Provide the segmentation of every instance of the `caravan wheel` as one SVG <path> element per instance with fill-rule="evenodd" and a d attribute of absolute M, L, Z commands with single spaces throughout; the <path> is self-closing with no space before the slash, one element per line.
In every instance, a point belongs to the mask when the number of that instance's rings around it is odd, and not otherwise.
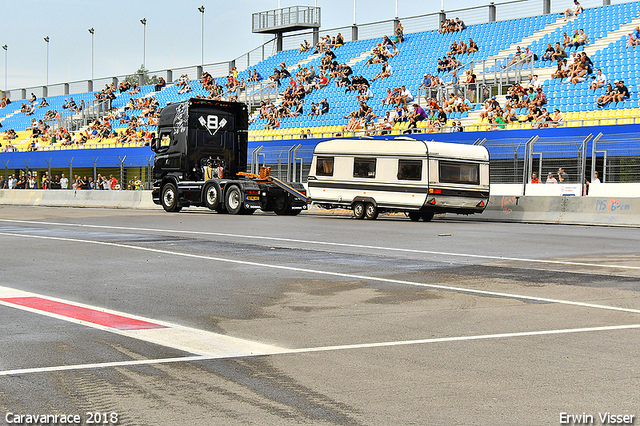
<path fill-rule="evenodd" d="M 434 215 L 434 212 L 426 212 L 422 213 L 422 218 L 425 222 L 429 222 L 433 219 Z"/>
<path fill-rule="evenodd" d="M 364 203 L 360 202 L 357 202 L 353 204 L 353 208 L 354 216 L 356 219 L 363 219 L 365 215 L 365 208 Z"/>
<path fill-rule="evenodd" d="M 365 218 L 369 220 L 373 220 L 377 218 L 378 216 L 378 210 L 376 206 L 372 203 L 367 203 L 365 209 Z"/>

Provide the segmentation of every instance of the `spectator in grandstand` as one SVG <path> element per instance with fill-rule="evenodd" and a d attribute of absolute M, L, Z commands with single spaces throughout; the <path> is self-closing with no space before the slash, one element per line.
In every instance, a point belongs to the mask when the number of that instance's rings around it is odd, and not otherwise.
<path fill-rule="evenodd" d="M 636 26 L 633 32 L 628 35 L 628 37 L 626 47 L 631 47 L 635 48 L 639 43 L 640 45 L 640 27 Z"/>
<path fill-rule="evenodd" d="M 551 119 L 550 126 L 555 128 L 563 126 L 564 122 L 564 118 L 559 109 L 557 107 L 554 111 L 554 114 Z"/>
<path fill-rule="evenodd" d="M 5 107 L 11 103 L 10 99 L 6 96 L 3 96 L 0 102 L 0 108 L 4 108 Z"/>
<path fill-rule="evenodd" d="M 508 102 L 503 112 L 503 117 L 506 123 L 511 123 L 516 122 L 518 121 L 518 117 L 516 112 L 512 105 Z"/>
<path fill-rule="evenodd" d="M 607 85 L 607 78 L 605 74 L 603 74 L 602 70 L 598 68 L 597 75 L 592 78 L 593 80 L 592 84 L 591 84 L 590 88 L 594 90 L 598 89 Z"/>
<path fill-rule="evenodd" d="M 159 77 L 158 82 L 154 87 L 154 90 L 157 92 L 161 90 L 166 86 L 166 82 L 164 78 L 163 77 Z"/>
<path fill-rule="evenodd" d="M 628 89 L 624 84 L 624 80 L 620 80 L 617 84 L 617 89 L 613 95 L 613 101 L 618 102 L 622 102 L 630 98 L 630 93 Z"/>
<path fill-rule="evenodd" d="M 568 56 L 564 48 L 560 43 L 561 42 L 556 42 L 556 46 L 555 51 L 552 55 L 552 60 L 560 62 L 559 61 L 564 59 Z"/>
<path fill-rule="evenodd" d="M 186 74 L 182 74 L 176 84 L 179 87 L 178 94 L 182 94 L 190 92 L 192 90 L 189 82 L 188 75 Z"/>
<path fill-rule="evenodd" d="M 456 17 L 455 20 L 455 31 L 462 31 L 466 29 L 467 27 L 463 21 L 458 17 Z"/>
<path fill-rule="evenodd" d="M 404 41 L 404 31 L 403 27 L 399 21 L 398 23 L 395 30 L 395 32 L 396 42 L 401 43 Z"/>
<path fill-rule="evenodd" d="M 249 72 L 250 76 L 247 79 L 248 82 L 258 82 L 262 80 L 263 79 L 261 75 L 258 73 L 257 69 L 254 69 L 252 73 L 251 71 Z"/>
<path fill-rule="evenodd" d="M 615 91 L 611 83 L 607 83 L 606 90 L 604 94 L 597 98 L 597 104 L 598 108 L 603 108 L 607 104 L 613 100 L 613 96 L 615 92 Z M 615 80 L 613 83 L 617 85 L 618 81 L 619 80 Z"/>
<path fill-rule="evenodd" d="M 311 48 L 311 46 L 307 40 L 305 39 L 303 43 L 300 44 L 300 47 L 299 52 L 308 52 Z"/>
<path fill-rule="evenodd" d="M 542 60 L 545 61 L 552 61 L 554 60 L 553 56 L 555 52 L 555 50 L 550 42 L 549 44 L 548 42 L 547 48 L 543 54 L 542 55 Z"/>
<path fill-rule="evenodd" d="M 30 100 L 29 98 L 29 103 L 33 105 L 36 102 L 37 98 L 34 93 L 31 93 Z"/>
<path fill-rule="evenodd" d="M 558 183 L 557 179 L 556 179 L 551 171 L 549 171 L 546 180 L 546 184 L 556 184 Z"/>
<path fill-rule="evenodd" d="M 326 98 L 324 98 L 321 102 L 319 106 L 319 115 L 327 114 L 328 113 L 330 108 L 329 105 L 329 104 Z"/>
<path fill-rule="evenodd" d="M 379 79 L 390 77 L 392 74 L 392 68 L 388 63 L 387 61 L 383 62 L 383 63 L 381 72 L 372 78 L 372 81 Z"/>
<path fill-rule="evenodd" d="M 566 59 L 562 59 L 564 60 L 558 61 L 557 68 L 554 73 L 552 73 L 551 77 L 555 79 L 562 79 L 566 78 L 569 74 L 569 67 L 568 63 Z"/>
<path fill-rule="evenodd" d="M 38 108 L 41 108 L 49 106 L 48 101 L 47 103 L 46 98 L 43 97 L 41 102 L 38 106 Z"/>
<path fill-rule="evenodd" d="M 405 105 L 409 103 L 413 102 L 414 98 L 410 91 L 405 87 L 407 86 L 403 85 L 401 90 L 399 102 Z"/>
<path fill-rule="evenodd" d="M 542 113 L 542 112 L 536 105 L 532 104 L 531 103 L 528 107 L 528 112 L 524 119 L 524 122 L 529 122 L 536 123 L 538 119 Z"/>
<path fill-rule="evenodd" d="M 574 84 L 577 84 L 586 80 L 587 76 L 589 73 L 590 69 L 587 63 L 583 61 L 577 60 L 570 71 L 568 76 L 566 82 L 570 82 Z"/>
<path fill-rule="evenodd" d="M 502 64 L 501 68 L 504 69 L 509 67 L 517 63 L 524 58 L 524 53 L 519 45 L 516 49 L 513 56 L 507 63 L 506 66 Z"/>
<path fill-rule="evenodd" d="M 583 8 L 577 0 L 574 0 L 574 5 L 571 7 L 565 10 L 564 14 L 563 12 L 565 22 L 569 17 L 576 17 L 581 13 L 583 12 Z"/>
<path fill-rule="evenodd" d="M 546 128 L 549 126 L 548 122 L 552 120 L 546 108 L 542 108 L 540 115 L 537 117 L 536 122 L 536 128 Z"/>
<path fill-rule="evenodd" d="M 481 111 L 479 116 L 481 121 L 482 120 L 486 119 L 488 120 L 492 118 L 494 114 L 493 114 L 496 109 L 499 108 L 499 104 L 495 98 L 495 96 L 493 96 L 485 102 L 484 107 L 484 111 Z"/>
<path fill-rule="evenodd" d="M 479 48 L 476 42 L 471 38 L 469 38 L 467 48 L 467 53 L 470 54 L 474 53 L 479 51 Z"/>
<path fill-rule="evenodd" d="M 385 97 L 381 100 L 382 105 L 388 105 L 392 104 L 393 97 L 393 93 L 391 90 L 391 88 L 387 88 L 387 93 Z"/>
<path fill-rule="evenodd" d="M 408 128 L 413 129 L 417 127 L 417 123 L 427 118 L 427 115 L 423 108 L 417 104 L 413 104 L 413 111 L 408 114 L 409 125 Z"/>
<path fill-rule="evenodd" d="M 370 88 L 369 86 L 362 85 L 359 94 L 355 97 L 360 101 L 367 101 L 373 98 L 373 93 Z"/>
<path fill-rule="evenodd" d="M 454 40 L 452 44 L 450 45 L 449 52 L 447 52 L 448 57 L 449 56 L 453 56 L 458 54 L 461 53 L 461 50 L 458 44 L 457 45 L 457 41 Z"/>
<path fill-rule="evenodd" d="M 538 87 L 535 93 L 535 99 L 531 102 L 535 105 L 539 107 L 543 107 L 542 106 L 547 104 L 547 99 L 541 87 Z"/>

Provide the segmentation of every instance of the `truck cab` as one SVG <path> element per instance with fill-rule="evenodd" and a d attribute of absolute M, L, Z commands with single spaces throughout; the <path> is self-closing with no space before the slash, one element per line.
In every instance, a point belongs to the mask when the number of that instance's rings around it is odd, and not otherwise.
<path fill-rule="evenodd" d="M 175 212 L 186 206 L 204 206 L 221 213 L 242 214 L 251 214 L 257 209 L 284 214 L 295 214 L 307 208 L 306 198 L 299 196 L 304 194 L 304 187 L 300 184 L 275 184 L 271 181 L 250 178 L 246 172 L 248 141 L 248 107 L 242 103 L 194 98 L 169 105 L 160 111 L 157 133 L 150 148 L 155 152 L 154 165 L 154 184 L 152 195 L 154 203 L 162 205 L 166 211 Z"/>

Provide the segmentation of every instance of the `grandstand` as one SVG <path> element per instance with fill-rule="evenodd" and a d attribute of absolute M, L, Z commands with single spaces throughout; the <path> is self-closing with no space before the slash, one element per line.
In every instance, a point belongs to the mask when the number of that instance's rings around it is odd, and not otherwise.
<path fill-rule="evenodd" d="M 406 33 L 404 42 L 396 44 L 397 53 L 387 59 L 393 71 L 391 77 L 372 80 L 381 71 L 381 64 L 367 64 L 373 53 L 383 42 L 383 37 L 349 41 L 332 49 L 337 64 L 347 64 L 356 76 L 362 76 L 369 81 L 373 98 L 367 101 L 378 122 L 388 113 L 395 115 L 394 105 L 381 103 L 388 90 L 405 85 L 420 106 L 427 106 L 427 97 L 435 98 L 440 105 L 454 93 L 459 95 L 467 105 L 468 111 L 448 113 L 443 126 L 435 125 L 437 111 L 428 119 L 419 122 L 412 137 L 473 143 L 483 139 L 491 152 L 507 158 L 520 152 L 505 153 L 496 147 L 510 140 L 527 140 L 534 134 L 582 141 L 589 134 L 601 132 L 632 135 L 615 139 L 631 140 L 637 137 L 640 120 L 640 81 L 637 76 L 640 65 L 640 49 L 627 45 L 628 36 L 640 23 L 640 1 L 586 8 L 579 16 L 566 19 L 558 13 L 468 25 L 465 30 L 441 34 L 437 28 Z M 31 116 L 19 111 L 29 101 L 16 99 L 0 110 L 1 130 L 14 129 L 18 138 L 0 141 L 0 157 L 8 171 L 8 162 L 25 163 L 34 150 L 46 152 L 108 148 L 113 150 L 140 147 L 146 157 L 153 155 L 146 145 L 153 127 L 153 105 L 159 106 L 196 96 L 212 96 L 200 79 L 190 79 L 191 90 L 185 93 L 173 81 L 157 91 L 153 85 L 142 85 L 134 96 L 130 89 L 119 93 L 114 87 L 109 109 L 94 100 L 106 93 L 98 91 L 46 97 L 49 107 L 35 109 Z M 355 92 L 347 92 L 332 79 L 326 87 L 314 89 L 303 97 L 303 115 L 279 117 L 277 126 L 268 126 L 268 118 L 261 115 L 260 102 L 268 100 L 277 108 L 282 104 L 284 92 L 299 71 L 312 66 L 319 73 L 324 52 L 304 51 L 296 48 L 278 52 L 237 73 L 237 80 L 246 82 L 246 88 L 223 92 L 222 96 L 250 103 L 253 111 L 249 136 L 252 148 L 267 145 L 265 161 L 274 164 L 291 144 L 302 144 L 303 162 L 318 138 L 361 136 L 399 135 L 407 132 L 409 122 L 397 120 L 383 132 L 373 125 L 362 125 L 351 131 L 344 130 L 350 113 L 361 106 Z M 597 100 L 606 88 L 591 89 L 590 75 L 576 84 L 552 77 L 557 62 L 541 59 L 546 46 L 563 40 L 563 35 L 583 28 L 589 39 L 583 46 L 566 48 L 567 53 L 584 52 L 593 62 L 592 70 L 601 69 L 609 81 L 623 80 L 630 93 L 630 98 L 598 107 Z M 501 123 L 486 115 L 486 101 L 493 97 L 504 108 L 508 88 L 515 84 L 526 85 L 529 76 L 536 74 L 548 102 L 544 106 L 548 111 L 559 110 L 564 119 L 551 130 L 549 123 L 525 121 L 527 108 L 517 108 L 518 121 Z M 438 59 L 446 56 L 453 41 L 473 39 L 479 46 L 479 52 L 457 56 L 456 73 L 462 77 L 468 72 L 476 75 L 475 83 L 450 85 L 453 73 L 438 71 Z M 48 123 L 53 131 L 62 127 L 86 135 L 86 139 L 64 144 L 49 135 L 33 139 L 31 128 L 33 121 L 43 120 L 50 109 L 57 112 L 56 118 Z M 424 90 L 420 86 L 424 73 L 439 77 L 445 84 Z M 324 115 L 308 116 L 310 104 L 319 103 L 325 98 L 330 110 Z M 291 77 L 280 78 L 279 86 L 268 77 L 283 62 Z M 529 47 L 536 56 L 513 61 L 513 54 L 517 46 Z M 97 119 L 103 122 L 108 118 L 110 132 L 94 132 L 90 124 Z M 70 97 L 84 106 L 80 112 L 69 112 L 62 107 Z M 255 69 L 264 78 L 260 83 L 247 82 Z M 214 83 L 224 88 L 228 75 L 217 75 Z M 136 107 L 143 99 L 152 113 Z M 65 168 L 61 157 L 46 164 L 57 161 L 55 168 Z M 35 160 L 28 166 L 32 169 L 45 168 Z M 308 130 L 310 134 L 303 139 L 300 134 Z M 21 152 L 26 154 L 20 157 L 9 156 Z M 124 165 L 114 160 L 112 167 Z M 127 135 L 122 134 L 129 128 L 135 128 Z M 135 167 L 145 168 L 147 161 Z M 608 140 L 605 134 L 600 143 Z"/>

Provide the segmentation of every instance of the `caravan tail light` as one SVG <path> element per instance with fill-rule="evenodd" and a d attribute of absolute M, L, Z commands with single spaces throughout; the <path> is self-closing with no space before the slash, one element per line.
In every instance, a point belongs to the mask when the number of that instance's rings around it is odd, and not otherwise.
<path fill-rule="evenodd" d="M 429 190 L 429 194 L 441 194 L 441 190 L 439 189 L 434 189 L 430 188 Z"/>

